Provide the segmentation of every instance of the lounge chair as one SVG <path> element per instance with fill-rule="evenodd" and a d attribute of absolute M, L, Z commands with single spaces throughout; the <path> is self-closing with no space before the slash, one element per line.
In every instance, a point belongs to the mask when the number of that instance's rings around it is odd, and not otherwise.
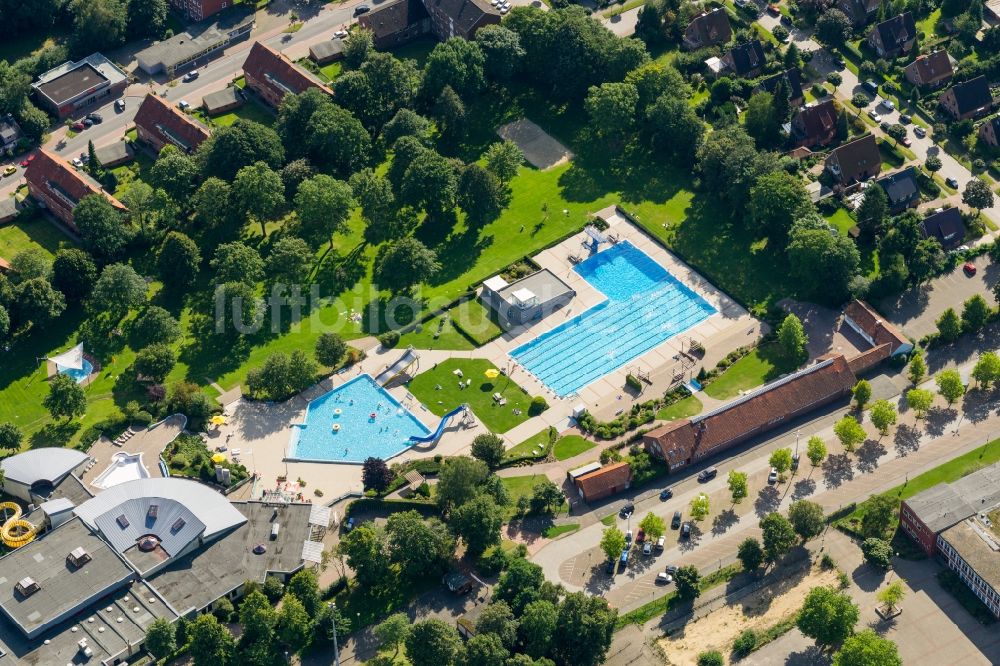
<path fill-rule="evenodd" d="M 495 392 L 492 396 L 492 397 L 494 401 L 498 402 L 503 399 L 502 395 L 498 392 Z"/>
<path fill-rule="evenodd" d="M 497 404 L 500 406 L 504 406 L 508 403 L 507 402 L 506 398 L 501 397 Z"/>
<path fill-rule="evenodd" d="M 568 258 L 571 264 L 578 264 L 582 261 L 580 257 L 579 256 L 575 254 L 571 254 Z"/>

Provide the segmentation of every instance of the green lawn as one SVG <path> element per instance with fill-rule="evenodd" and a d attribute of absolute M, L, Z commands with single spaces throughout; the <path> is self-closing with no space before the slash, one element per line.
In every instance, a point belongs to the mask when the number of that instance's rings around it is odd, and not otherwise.
<path fill-rule="evenodd" d="M 550 439 L 550 433 L 549 429 L 545 429 L 522 442 L 507 450 L 505 454 L 505 458 L 510 459 L 532 456 L 539 459 L 547 456 Z M 532 452 L 539 451 L 537 455 Z"/>
<path fill-rule="evenodd" d="M 595 447 L 595 443 L 588 440 L 578 435 L 569 435 L 558 439 L 553 449 L 554 457 L 560 461 L 571 458 Z"/>
<path fill-rule="evenodd" d="M 153 163 L 153 159 L 143 150 L 135 150 L 135 160 L 129 164 L 119 166 L 112 169 L 112 173 L 117 177 L 117 186 L 113 194 L 117 198 L 121 198 L 123 194 L 127 191 L 128 186 L 132 181 L 137 179 L 145 182 L 149 182 L 148 175 Z"/>
<path fill-rule="evenodd" d="M 319 68 L 319 77 L 327 82 L 332 82 L 342 73 L 343 65 L 340 61 L 331 63 Z"/>
<path fill-rule="evenodd" d="M 705 393 L 713 398 L 724 400 L 735 397 L 742 391 L 757 387 L 795 368 L 790 367 L 779 358 L 777 347 L 773 344 L 755 350 L 740 359 L 705 387 Z"/>
<path fill-rule="evenodd" d="M 941 16 L 941 9 L 939 8 L 933 10 L 926 18 L 916 22 L 917 31 L 924 33 L 927 38 L 931 38 L 936 32 L 938 26 L 938 22 Z"/>
<path fill-rule="evenodd" d="M 828 222 L 838 230 L 842 236 L 847 236 L 850 229 L 857 224 L 852 215 L 844 207 L 839 207 L 836 212 L 826 218 Z"/>
<path fill-rule="evenodd" d="M 544 538 L 553 539 L 558 538 L 558 537 L 575 531 L 580 528 L 580 524 L 566 524 L 564 525 L 554 525 L 545 529 L 543 533 Z"/>
<path fill-rule="evenodd" d="M 35 31 L 13 35 L 8 32 L 0 42 L 0 60 L 5 60 L 12 64 L 17 60 L 31 55 L 46 47 L 66 42 L 67 31 L 60 26 L 55 26 L 42 31 Z"/>
<path fill-rule="evenodd" d="M 486 378 L 483 372 L 496 366 L 484 359 L 449 359 L 413 378 L 409 385 L 409 391 L 435 414 L 441 416 L 463 403 L 468 403 L 477 417 L 493 432 L 502 433 L 529 419 L 528 410 L 531 398 L 518 384 L 503 375 L 493 379 Z M 457 369 L 462 372 L 465 380 L 472 380 L 472 386 L 462 389 L 458 388 L 459 378 L 452 372 Z M 492 397 L 494 393 L 500 393 L 507 401 L 502 407 Z"/>
<path fill-rule="evenodd" d="M 500 480 L 506 488 L 510 496 L 511 502 L 508 508 L 508 520 L 513 516 L 519 497 L 526 497 L 530 499 L 534 486 L 548 479 L 544 474 L 534 474 L 529 475 L 512 477 L 504 477 Z M 568 505 L 565 501 L 558 512 L 559 514 L 566 513 L 568 509 Z"/>
<path fill-rule="evenodd" d="M 391 51 L 394 56 L 400 59 L 411 59 L 416 61 L 418 68 L 422 68 L 428 57 L 431 51 L 438 42 L 433 37 L 422 37 L 397 48 Z"/>
<path fill-rule="evenodd" d="M 471 350 L 476 346 L 464 335 L 456 329 L 453 322 L 448 314 L 444 313 L 419 325 L 413 330 L 400 336 L 397 348 L 405 348 L 409 346 L 420 349 Z"/>
<path fill-rule="evenodd" d="M 905 158 L 899 150 L 888 142 L 884 141 L 879 141 L 879 150 L 882 161 L 882 171 L 892 171 L 902 166 L 905 162 Z"/>
<path fill-rule="evenodd" d="M 232 125 L 239 118 L 254 121 L 269 126 L 273 125 L 276 117 L 273 113 L 251 98 L 242 105 L 228 112 L 210 117 L 200 107 L 191 113 L 207 125 L 224 127 Z"/>
<path fill-rule="evenodd" d="M 678 401 L 659 410 L 656 415 L 656 419 L 673 420 L 692 417 L 700 413 L 703 409 L 703 405 L 697 397 L 692 395 Z"/>
<path fill-rule="evenodd" d="M 31 216 L 27 218 L 20 218 L 9 224 L 0 227 L 0 256 L 8 259 L 25 250 L 32 249 L 41 249 L 50 260 L 59 249 L 75 246 L 72 240 L 47 220 L 40 216 Z"/>

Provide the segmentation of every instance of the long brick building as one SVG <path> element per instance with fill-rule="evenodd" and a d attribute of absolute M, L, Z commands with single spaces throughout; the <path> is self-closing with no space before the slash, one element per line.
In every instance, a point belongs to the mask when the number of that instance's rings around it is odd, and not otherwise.
<path fill-rule="evenodd" d="M 332 90 L 312 75 L 298 67 L 282 54 L 260 42 L 255 42 L 252 47 L 243 67 L 247 87 L 254 91 L 267 103 L 273 107 L 277 108 L 286 94 L 300 94 L 311 88 L 317 88 L 331 95 Z"/>
<path fill-rule="evenodd" d="M 104 197 L 116 208 L 125 211 L 125 206 L 111 195 L 107 193 L 94 181 L 74 168 L 63 159 L 41 149 L 26 170 L 25 175 L 30 195 L 57 218 L 76 231 L 72 212 L 83 198 L 90 195 L 99 195 Z"/>
<path fill-rule="evenodd" d="M 139 107 L 134 120 L 136 127 L 138 138 L 158 152 L 166 145 L 173 145 L 185 153 L 191 153 L 210 136 L 209 129 L 187 114 L 172 106 L 154 94 L 148 94 Z"/>

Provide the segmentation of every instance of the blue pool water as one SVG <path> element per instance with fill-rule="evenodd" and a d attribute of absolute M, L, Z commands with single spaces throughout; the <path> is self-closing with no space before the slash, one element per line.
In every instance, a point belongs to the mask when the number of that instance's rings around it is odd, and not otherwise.
<path fill-rule="evenodd" d="M 83 367 L 80 369 L 71 368 L 57 365 L 57 369 L 58 373 L 70 376 L 78 384 L 84 381 L 93 371 L 93 366 L 91 362 L 84 358 L 82 362 Z"/>
<path fill-rule="evenodd" d="M 569 395 L 675 335 L 684 331 L 713 314 L 715 309 L 651 258 L 628 242 L 623 241 L 595 255 L 575 266 L 574 270 L 609 298 L 552 330 L 513 350 L 511 356 L 559 396 Z"/>
<path fill-rule="evenodd" d="M 304 424 L 294 425 L 288 458 L 332 462 L 362 462 L 370 456 L 386 459 L 399 454 L 411 446 L 408 437 L 427 435 L 430 431 L 369 375 L 362 374 L 309 403 Z M 340 429 L 335 432 L 333 428 L 336 423 Z"/>

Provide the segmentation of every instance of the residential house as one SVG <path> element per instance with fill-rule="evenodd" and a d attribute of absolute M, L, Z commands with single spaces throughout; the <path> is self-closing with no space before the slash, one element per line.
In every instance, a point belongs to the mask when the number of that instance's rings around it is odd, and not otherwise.
<path fill-rule="evenodd" d="M 939 103 L 955 120 L 963 120 L 979 116 L 989 111 L 993 102 L 989 85 L 985 76 L 981 76 L 956 84 L 943 93 L 939 99 Z"/>
<path fill-rule="evenodd" d="M 734 47 L 722 56 L 722 60 L 730 70 L 736 75 L 743 78 L 752 78 L 760 74 L 761 69 L 766 64 L 766 59 L 761 42 L 755 39 Z"/>
<path fill-rule="evenodd" d="M 11 114 L 7 114 L 6 116 L 0 117 L 0 151 L 13 151 L 22 135 L 19 125 Z"/>
<path fill-rule="evenodd" d="M 994 147 L 1000 147 L 1000 116 L 994 116 L 981 124 L 978 131 L 978 135 L 980 140 Z"/>
<path fill-rule="evenodd" d="M 155 94 L 148 94 L 139 106 L 134 119 L 139 140 L 149 145 L 155 152 L 159 152 L 165 145 L 172 144 L 185 153 L 190 154 L 210 136 L 209 129 L 189 115 L 163 100 Z"/>
<path fill-rule="evenodd" d="M 690 419 L 679 419 L 655 429 L 643 436 L 642 443 L 651 455 L 664 461 L 671 472 L 725 451 L 755 436 L 763 434 L 815 409 L 848 395 L 857 380 L 844 354 L 834 354 L 822 358 L 815 364 L 766 385 L 722 406 Z"/>
<path fill-rule="evenodd" d="M 856 28 L 867 24 L 876 14 L 880 4 L 880 0 L 838 0 L 837 7 L 846 14 Z"/>
<path fill-rule="evenodd" d="M 879 175 L 882 162 L 877 142 L 874 136 L 869 133 L 857 139 L 843 144 L 832 151 L 825 161 L 825 167 L 837 181 L 844 185 L 850 185 Z"/>
<path fill-rule="evenodd" d="M 360 26 L 372 32 L 375 48 L 382 50 L 388 50 L 430 33 L 431 29 L 430 17 L 421 0 L 393 0 L 376 7 L 370 12 L 357 17 Z"/>
<path fill-rule="evenodd" d="M 801 75 L 798 68 L 792 68 L 783 72 L 761 79 L 756 86 L 755 91 L 765 91 L 773 94 L 781 81 L 785 81 L 788 85 L 789 91 L 789 100 L 792 107 L 798 107 L 802 105 L 804 101 L 804 95 L 801 83 Z"/>
<path fill-rule="evenodd" d="M 82 198 L 91 195 L 103 196 L 117 209 L 125 211 L 125 206 L 112 196 L 103 191 L 99 185 L 83 173 L 78 171 L 63 159 L 43 149 L 38 151 L 35 157 L 24 172 L 30 194 L 41 206 L 46 208 L 56 217 L 74 230 L 73 211 Z"/>
<path fill-rule="evenodd" d="M 920 55 L 903 70 L 908 81 L 917 86 L 930 89 L 936 88 L 946 84 L 951 80 L 954 74 L 954 69 L 951 57 L 946 50 L 941 49 L 926 55 Z"/>
<path fill-rule="evenodd" d="M 969 474 L 954 482 L 939 484 L 902 501 L 899 514 L 901 527 L 930 557 L 935 555 L 957 574 L 970 589 L 996 617 L 1000 618 L 1000 568 L 997 563 L 1000 550 L 1000 529 L 991 518 L 1000 506 L 1000 462 Z"/>
<path fill-rule="evenodd" d="M 960 210 L 956 207 L 951 207 L 932 214 L 921 221 L 921 229 L 925 238 L 933 238 L 938 241 L 945 250 L 950 250 L 960 246 L 964 238 L 965 230 Z"/>
<path fill-rule="evenodd" d="M 727 44 L 732 38 L 733 32 L 725 7 L 719 7 L 709 11 L 703 12 L 692 19 L 685 30 L 683 38 L 683 46 L 689 50 L 695 50 L 709 46 Z"/>
<path fill-rule="evenodd" d="M 630 465 L 626 462 L 619 462 L 603 466 L 596 470 L 577 477 L 574 482 L 580 497 L 586 502 L 590 503 L 607 497 L 613 494 L 626 490 L 630 487 L 632 476 Z"/>
<path fill-rule="evenodd" d="M 499 25 L 501 21 L 501 13 L 487 0 L 423 0 L 424 6 L 430 17 L 432 29 L 437 38 L 443 41 L 453 37 L 471 40 L 479 29 L 487 25 Z"/>
<path fill-rule="evenodd" d="M 260 42 L 255 41 L 243 66 L 246 86 L 256 93 L 267 103 L 273 107 L 277 108 L 286 94 L 300 94 L 310 88 L 317 88 L 328 94 L 332 94 L 332 90 L 311 74 L 298 67 L 282 54 Z"/>
<path fill-rule="evenodd" d="M 912 166 L 882 177 L 876 181 L 886 193 L 889 203 L 890 214 L 896 215 L 911 207 L 916 207 L 920 201 L 920 192 L 915 170 Z"/>
<path fill-rule="evenodd" d="M 837 125 L 838 111 L 836 105 L 831 98 L 822 102 L 810 104 L 802 108 L 793 116 L 791 124 L 791 135 L 797 146 L 811 147 L 828 145 L 835 140 L 837 133 Z"/>
<path fill-rule="evenodd" d="M 869 45 L 873 48 L 880 58 L 893 59 L 911 51 L 915 43 L 917 31 L 913 17 L 911 12 L 906 12 L 877 24 L 871 31 L 868 38 Z"/>

